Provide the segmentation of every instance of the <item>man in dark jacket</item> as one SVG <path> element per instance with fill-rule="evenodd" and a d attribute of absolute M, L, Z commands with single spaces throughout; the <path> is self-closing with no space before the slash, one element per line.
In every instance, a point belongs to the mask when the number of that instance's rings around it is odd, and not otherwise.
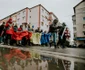
<path fill-rule="evenodd" d="M 5 22 L 3 22 L 3 23 L 0 27 L 0 43 L 4 42 L 3 41 L 4 33 L 5 26 Z"/>
<path fill-rule="evenodd" d="M 57 44 L 58 47 L 59 45 L 63 48 L 65 48 L 65 44 L 66 40 L 65 34 L 63 33 L 65 28 L 66 28 L 66 26 L 63 22 L 62 26 L 60 26 L 58 27 L 59 31 L 59 40 Z"/>
<path fill-rule="evenodd" d="M 57 43 L 57 39 L 56 41 L 57 37 L 56 39 L 57 35 L 57 30 L 58 26 L 57 28 L 58 19 L 54 19 L 53 23 L 50 25 L 49 30 L 49 31 L 52 35 L 52 37 L 55 49 L 58 47 L 56 47 Z M 51 46 L 50 45 L 50 47 L 51 47 Z"/>

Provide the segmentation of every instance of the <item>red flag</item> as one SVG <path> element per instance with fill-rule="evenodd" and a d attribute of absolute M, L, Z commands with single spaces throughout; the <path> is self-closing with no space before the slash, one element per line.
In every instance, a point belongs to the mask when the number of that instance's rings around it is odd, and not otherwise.
<path fill-rule="evenodd" d="M 12 39 L 17 40 L 22 40 L 23 37 L 26 37 L 26 39 L 30 39 L 30 38 L 32 35 L 32 33 L 27 31 L 22 31 L 24 32 L 13 32 L 12 37 Z"/>
<path fill-rule="evenodd" d="M 28 35 L 28 31 L 24 31 L 20 33 L 20 36 L 23 37 Z"/>
<path fill-rule="evenodd" d="M 7 54 L 3 56 L 8 60 L 9 62 L 13 56 L 12 54 Z"/>
<path fill-rule="evenodd" d="M 14 32 L 13 27 L 9 27 L 11 28 L 8 30 L 6 30 L 6 34 L 13 34 Z"/>
<path fill-rule="evenodd" d="M 6 23 L 5 27 L 8 27 L 9 25 L 10 24 Z"/>
<path fill-rule="evenodd" d="M 25 51 L 24 54 L 28 57 L 26 58 L 31 58 L 31 55 L 29 51 Z"/>
<path fill-rule="evenodd" d="M 12 39 L 17 40 L 22 40 L 22 37 L 20 35 L 21 32 L 14 32 L 12 35 Z"/>
<path fill-rule="evenodd" d="M 12 59 L 10 58 L 16 57 L 22 59 L 26 59 L 28 57 L 26 55 L 21 52 L 21 50 L 17 49 L 11 49 L 9 54 L 5 54 L 4 57 L 9 61 Z"/>
<path fill-rule="evenodd" d="M 27 34 L 26 39 L 30 39 L 32 35 L 32 32 L 28 32 L 28 36 Z"/>

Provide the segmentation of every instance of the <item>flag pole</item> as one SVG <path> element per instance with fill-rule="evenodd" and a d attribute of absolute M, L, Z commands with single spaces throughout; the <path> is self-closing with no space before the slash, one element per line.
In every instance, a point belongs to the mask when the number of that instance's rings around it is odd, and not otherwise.
<path fill-rule="evenodd" d="M 64 33 L 66 29 L 66 25 L 62 34 L 61 38 L 63 38 Z"/>

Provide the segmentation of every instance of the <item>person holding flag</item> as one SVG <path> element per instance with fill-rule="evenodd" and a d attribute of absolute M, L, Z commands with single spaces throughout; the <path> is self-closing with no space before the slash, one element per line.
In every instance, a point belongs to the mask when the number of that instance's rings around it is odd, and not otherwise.
<path fill-rule="evenodd" d="M 12 21 L 13 23 L 11 16 L 10 17 L 8 21 L 7 21 L 5 26 L 6 30 L 6 43 L 9 45 L 11 41 L 11 36 L 13 33 L 14 32 L 13 28 L 12 24 L 13 26 Z"/>

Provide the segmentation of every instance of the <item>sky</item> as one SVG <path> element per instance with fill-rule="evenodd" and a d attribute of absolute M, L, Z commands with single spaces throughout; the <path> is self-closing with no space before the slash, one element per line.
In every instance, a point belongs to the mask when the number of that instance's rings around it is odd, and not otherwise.
<path fill-rule="evenodd" d="M 28 7 L 30 8 L 36 5 L 41 4 L 49 11 L 54 13 L 59 19 L 59 20 L 61 23 L 63 22 L 67 23 L 66 24 L 69 28 L 71 32 L 71 38 L 73 38 L 73 30 L 72 15 L 74 14 L 73 7 L 81 1 L 83 0 L 0 0 L 0 19 L 1 19 L 9 15 L 22 9 Z"/>

